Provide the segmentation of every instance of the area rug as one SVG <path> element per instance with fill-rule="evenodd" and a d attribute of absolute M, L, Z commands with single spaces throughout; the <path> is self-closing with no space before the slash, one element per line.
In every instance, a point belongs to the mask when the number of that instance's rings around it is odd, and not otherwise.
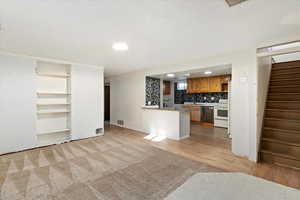
<path fill-rule="evenodd" d="M 0 157 L 0 200 L 95 200 L 99 199 L 110 200 L 131 200 L 164 199 L 169 193 L 173 191 L 181 185 L 190 177 L 197 173 L 222 172 L 222 170 L 215 168 L 199 162 L 193 161 L 154 147 L 140 140 L 135 140 L 119 134 L 107 135 L 105 136 L 37 149 L 1 156 Z"/>
<path fill-rule="evenodd" d="M 169 195 L 165 200 L 300 200 L 300 191 L 295 189 L 284 186 L 255 177 L 244 174 L 238 173 L 198 173 L 190 178 L 182 185 Z"/>

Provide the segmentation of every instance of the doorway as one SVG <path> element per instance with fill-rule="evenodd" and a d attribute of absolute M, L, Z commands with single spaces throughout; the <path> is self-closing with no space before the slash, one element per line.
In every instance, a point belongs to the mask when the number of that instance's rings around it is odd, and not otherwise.
<path fill-rule="evenodd" d="M 188 111 L 190 114 L 190 119 L 189 123 L 190 129 L 190 136 L 189 140 L 212 146 L 218 146 L 218 147 L 231 151 L 230 118 L 231 91 L 232 69 L 231 64 L 224 65 L 206 68 L 193 69 L 193 70 L 163 74 L 153 75 L 154 78 L 160 79 L 160 92 L 161 108 L 172 110 L 177 110 Z"/>
<path fill-rule="evenodd" d="M 105 122 L 109 122 L 110 120 L 110 87 L 109 85 L 105 85 L 105 91 L 104 98 L 105 96 L 104 100 L 105 108 L 104 107 L 105 111 L 104 109 L 105 116 L 104 118 Z"/>

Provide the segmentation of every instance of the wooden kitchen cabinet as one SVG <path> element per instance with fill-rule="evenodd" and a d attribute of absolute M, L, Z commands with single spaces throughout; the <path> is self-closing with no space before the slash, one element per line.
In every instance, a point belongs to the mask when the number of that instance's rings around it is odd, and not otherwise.
<path fill-rule="evenodd" d="M 209 78 L 205 77 L 201 78 L 200 77 L 198 82 L 201 84 L 198 85 L 197 92 L 209 92 Z"/>
<path fill-rule="evenodd" d="M 166 95 L 170 95 L 171 93 L 171 85 L 170 81 L 163 81 L 163 94 Z"/>
<path fill-rule="evenodd" d="M 223 84 L 224 83 L 228 83 L 231 79 L 231 75 L 224 75 L 220 77 L 221 79 L 221 83 Z"/>
<path fill-rule="evenodd" d="M 194 93 L 193 88 L 193 81 L 194 83 L 193 79 L 187 79 L 187 93 Z"/>
<path fill-rule="evenodd" d="M 190 120 L 196 122 L 200 122 L 201 120 L 201 108 L 200 106 L 188 105 L 184 105 L 183 108 L 187 108 L 190 109 Z"/>
<path fill-rule="evenodd" d="M 231 79 L 231 75 L 224 75 L 223 77 L 222 75 L 221 82 L 221 91 L 224 92 L 228 92 L 228 83 Z"/>
<path fill-rule="evenodd" d="M 191 78 L 193 79 L 188 79 L 187 82 L 187 93 L 195 93 L 208 92 L 209 90 L 209 82 L 208 78 Z"/>
<path fill-rule="evenodd" d="M 221 77 L 212 77 L 210 78 L 209 79 L 209 92 L 220 92 L 222 91 L 221 82 Z"/>
<path fill-rule="evenodd" d="M 207 77 L 195 78 L 191 78 L 187 80 L 187 93 L 198 93 L 217 92 L 222 92 L 227 91 L 228 87 L 226 87 L 226 83 L 228 85 L 229 80 L 231 79 L 231 75 L 224 75 L 222 76 Z"/>
<path fill-rule="evenodd" d="M 191 121 L 200 122 L 201 120 L 201 112 L 199 107 L 199 110 L 197 110 L 191 111 L 191 116 L 190 117 Z"/>

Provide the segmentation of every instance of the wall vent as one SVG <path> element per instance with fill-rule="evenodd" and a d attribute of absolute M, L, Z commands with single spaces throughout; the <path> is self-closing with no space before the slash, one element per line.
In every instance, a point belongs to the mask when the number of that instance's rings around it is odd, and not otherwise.
<path fill-rule="evenodd" d="M 230 7 L 233 6 L 234 6 L 241 3 L 247 1 L 245 0 L 225 0 Z"/>
<path fill-rule="evenodd" d="M 117 124 L 121 126 L 124 126 L 124 120 L 117 120 Z"/>
<path fill-rule="evenodd" d="M 103 133 L 103 128 L 97 128 L 96 131 L 96 135 L 99 135 Z"/>

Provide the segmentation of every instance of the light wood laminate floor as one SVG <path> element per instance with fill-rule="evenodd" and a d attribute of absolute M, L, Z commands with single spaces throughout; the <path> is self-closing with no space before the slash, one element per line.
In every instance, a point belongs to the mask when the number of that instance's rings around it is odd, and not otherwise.
<path fill-rule="evenodd" d="M 105 136 L 97 137 L 15 153 L 0 156 L 0 200 L 80 200 L 84 199 L 91 200 L 100 199 L 117 200 L 162 199 L 193 175 L 197 173 L 224 172 L 241 172 L 259 177 L 288 186 L 300 189 L 300 172 L 295 170 L 250 162 L 246 159 L 233 155 L 230 151 L 230 141 L 224 135 L 224 130 L 197 126 L 192 126 L 192 133 L 191 137 L 181 141 L 165 140 L 158 142 L 146 140 L 144 133 L 114 126 L 105 126 Z"/>
<path fill-rule="evenodd" d="M 191 130 L 191 137 L 180 141 L 176 141 L 167 139 L 159 142 L 155 142 L 144 139 L 145 134 L 137 131 L 116 127 L 111 126 L 106 128 L 106 133 L 121 134 L 127 135 L 128 138 L 133 138 L 136 140 L 141 140 L 161 149 L 180 155 L 193 160 L 199 161 L 224 170 L 232 172 L 241 172 L 268 180 L 274 182 L 298 189 L 300 190 L 300 171 L 282 167 L 261 163 L 256 163 L 242 157 L 235 156 L 230 149 L 231 144 L 230 140 L 224 137 L 224 131 L 222 134 L 223 129 L 216 129 L 212 127 L 205 127 L 192 125 Z"/>

